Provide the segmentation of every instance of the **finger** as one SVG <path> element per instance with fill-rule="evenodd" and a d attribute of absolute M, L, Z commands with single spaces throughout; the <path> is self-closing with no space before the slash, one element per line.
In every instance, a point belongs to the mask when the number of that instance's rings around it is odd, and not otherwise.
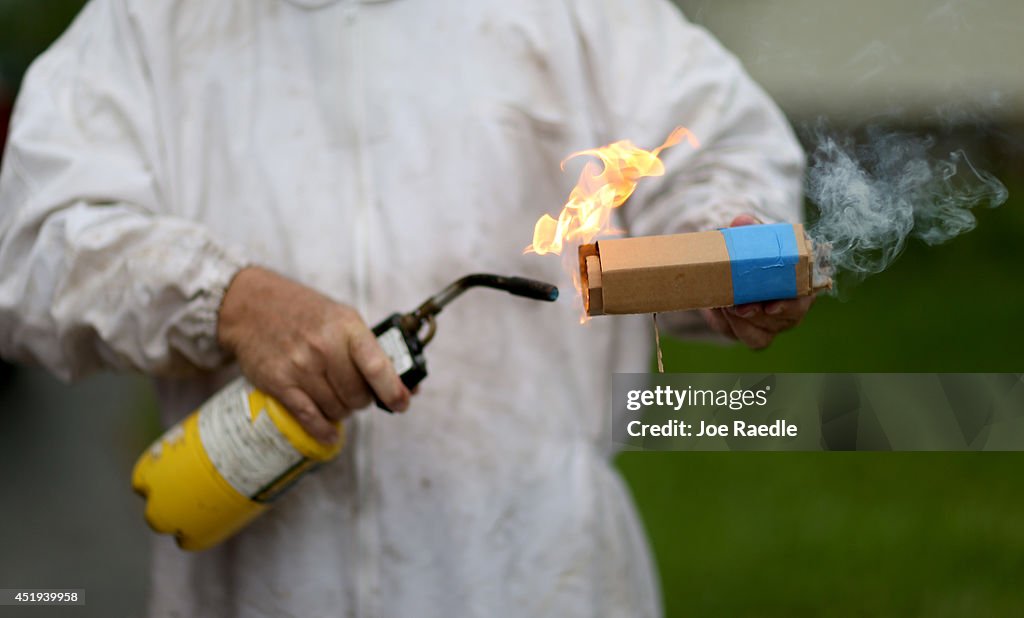
<path fill-rule="evenodd" d="M 370 405 L 373 400 L 371 387 L 359 372 L 351 369 L 351 361 L 346 361 L 349 367 L 345 369 L 334 369 L 328 375 L 329 381 L 337 396 L 350 411 L 360 410 Z"/>
<path fill-rule="evenodd" d="M 779 319 L 767 316 L 761 315 L 747 320 L 751 325 L 770 334 L 775 335 L 792 328 L 797 324 L 797 320 L 790 318 Z"/>
<path fill-rule="evenodd" d="M 761 314 L 763 310 L 763 304 L 755 302 L 737 305 L 726 308 L 725 310 L 733 315 L 741 318 L 748 319 Z"/>
<path fill-rule="evenodd" d="M 327 420 L 335 422 L 348 415 L 349 411 L 337 397 L 324 375 L 324 369 L 325 365 L 321 354 L 316 353 L 314 349 L 303 349 L 291 356 L 291 362 L 287 369 L 287 382 L 302 390 L 313 402 L 320 412 Z"/>
<path fill-rule="evenodd" d="M 807 312 L 815 300 L 815 296 L 811 295 L 795 299 L 771 301 L 764 304 L 763 310 L 766 315 L 801 319 Z"/>
<path fill-rule="evenodd" d="M 340 399 L 328 380 L 327 375 L 322 374 L 307 374 L 299 386 L 313 401 L 326 419 L 332 422 L 336 422 L 345 418 L 351 413 L 351 409 Z"/>
<path fill-rule="evenodd" d="M 326 379 L 335 396 L 346 408 L 349 412 L 364 408 L 372 401 L 372 392 L 369 385 L 355 367 L 349 353 L 347 341 L 350 333 L 366 328 L 364 323 L 357 317 L 351 324 L 342 317 L 327 321 L 324 325 L 320 337 L 316 339 L 316 348 L 323 359 Z"/>
<path fill-rule="evenodd" d="M 749 214 L 741 214 L 733 219 L 729 227 L 736 227 L 748 225 L 761 224 L 761 220 L 753 215 Z"/>
<path fill-rule="evenodd" d="M 404 411 L 408 406 L 410 394 L 398 376 L 389 358 L 382 349 L 369 329 L 363 328 L 349 337 L 349 352 L 352 360 L 373 391 L 390 409 L 397 411 Z"/>
<path fill-rule="evenodd" d="M 327 379 L 336 395 L 349 410 L 358 410 L 367 407 L 372 401 L 372 392 L 370 386 L 359 371 L 354 367 L 353 362 L 346 349 L 342 346 L 336 346 L 330 350 L 327 360 Z"/>
<path fill-rule="evenodd" d="M 779 318 L 762 314 L 746 319 L 746 321 L 755 327 L 774 335 L 792 328 L 798 324 L 798 319 L 790 317 Z"/>
<path fill-rule="evenodd" d="M 738 339 L 752 349 L 758 350 L 767 347 L 772 341 L 775 335 L 760 328 L 747 319 L 741 318 L 725 311 L 723 314 Z"/>
<path fill-rule="evenodd" d="M 735 339 L 736 337 L 724 316 L 721 309 L 702 309 L 701 312 L 706 322 L 712 330 L 731 339 Z"/>
<path fill-rule="evenodd" d="M 761 329 L 776 333 L 792 328 L 798 325 L 814 301 L 813 295 L 794 299 L 780 300 L 734 306 L 727 309 L 734 316 L 748 320 Z"/>
<path fill-rule="evenodd" d="M 284 406 L 307 432 L 320 442 L 326 444 L 335 444 L 338 439 L 338 431 L 324 416 L 311 398 L 298 387 L 290 387 L 276 395 L 279 400 Z"/>
<path fill-rule="evenodd" d="M 727 308 L 726 312 L 739 319 L 747 321 L 757 327 L 770 333 L 777 333 L 792 327 L 798 321 L 796 317 L 788 313 L 776 313 L 772 315 L 767 314 L 768 304 L 753 303 Z"/>
<path fill-rule="evenodd" d="M 754 324 L 763 329 L 778 333 L 793 328 L 801 322 L 814 301 L 812 296 L 798 299 L 782 301 L 773 301 L 765 304 L 762 314 L 749 318 Z"/>

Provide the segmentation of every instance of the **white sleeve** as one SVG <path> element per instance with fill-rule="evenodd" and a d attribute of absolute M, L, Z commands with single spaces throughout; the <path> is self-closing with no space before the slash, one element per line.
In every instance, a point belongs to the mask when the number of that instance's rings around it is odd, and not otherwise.
<path fill-rule="evenodd" d="M 687 126 L 702 143 L 696 151 L 684 142 L 662 152 L 667 172 L 664 177 L 643 180 L 634 196 L 623 208 L 622 216 L 628 232 L 635 236 L 710 229 L 728 225 L 735 216 L 749 211 L 766 221 L 800 220 L 804 155 L 784 116 L 759 86 L 746 74 L 739 61 L 703 29 L 687 22 L 678 10 L 665 0 L 576 0 L 583 47 L 596 90 L 594 114 L 608 142 L 626 138 L 647 150 L 661 144 L 675 126 Z"/>
<path fill-rule="evenodd" d="M 30 69 L 18 98 L 0 176 L 0 354 L 9 359 L 40 364 L 67 380 L 100 368 L 139 369 L 153 374 L 172 375 L 217 366 L 226 360 L 216 341 L 216 314 L 225 288 L 244 262 L 238 251 L 220 245 L 201 225 L 167 215 L 166 156 L 153 111 L 157 105 L 132 25 L 120 0 L 92 0 L 69 29 Z"/>

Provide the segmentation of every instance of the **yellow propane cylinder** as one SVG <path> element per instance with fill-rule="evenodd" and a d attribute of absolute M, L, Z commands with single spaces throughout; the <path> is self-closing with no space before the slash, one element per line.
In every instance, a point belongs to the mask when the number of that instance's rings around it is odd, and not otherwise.
<path fill-rule="evenodd" d="M 174 535 L 180 547 L 187 550 L 201 550 L 214 546 L 233 535 L 268 508 L 270 502 L 312 468 L 335 457 L 342 449 L 343 433 L 334 445 L 323 445 L 307 433 L 279 402 L 255 388 L 242 377 L 221 390 L 198 409 L 158 438 L 137 461 L 132 476 L 132 488 L 146 499 L 145 519 L 155 531 Z"/>

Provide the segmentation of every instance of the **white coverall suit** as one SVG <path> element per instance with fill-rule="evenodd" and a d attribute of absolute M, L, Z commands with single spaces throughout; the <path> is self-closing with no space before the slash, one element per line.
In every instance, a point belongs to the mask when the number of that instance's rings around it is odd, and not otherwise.
<path fill-rule="evenodd" d="M 797 219 L 803 155 L 781 113 L 718 43 L 664 0 L 428 0 L 286 2 L 282 0 L 92 0 L 66 33 L 33 64 L 19 96 L 0 180 L 0 353 L 71 379 L 99 369 L 139 370 L 155 377 L 165 422 L 179 420 L 236 373 L 216 344 L 216 311 L 230 278 L 245 263 L 265 265 L 356 307 L 370 325 L 396 310 L 408 310 L 456 278 L 474 271 L 522 275 L 562 284 L 562 300 L 551 305 L 475 290 L 446 309 L 427 354 L 431 373 L 404 416 L 367 409 L 348 421 L 349 443 L 339 459 L 308 477 L 233 541 L 199 554 L 181 552 L 170 537 L 154 537 L 151 615 L 161 617 L 656 616 L 661 599 L 648 548 L 627 490 L 610 464 L 610 378 L 613 371 L 646 371 L 652 344 L 649 316 L 599 318 L 579 326 L 580 309 L 557 257 L 522 254 L 540 214 L 557 214 L 577 178 L 558 167 L 568 153 L 625 138 L 652 149 L 677 125 L 687 125 L 703 142 L 697 151 L 682 143 L 664 152 L 667 176 L 645 180 L 615 222 L 634 236 L 723 227 L 747 211 L 767 221 Z"/>

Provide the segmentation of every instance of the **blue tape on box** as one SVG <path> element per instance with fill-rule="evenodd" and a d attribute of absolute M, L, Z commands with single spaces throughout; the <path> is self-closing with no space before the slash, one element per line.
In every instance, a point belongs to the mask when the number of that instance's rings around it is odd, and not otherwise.
<path fill-rule="evenodd" d="M 793 298 L 797 296 L 796 265 L 798 261 L 798 249 L 794 229 L 791 224 L 765 224 L 720 229 L 724 235 L 731 264 L 734 304 L 740 304 L 768 300 Z"/>

